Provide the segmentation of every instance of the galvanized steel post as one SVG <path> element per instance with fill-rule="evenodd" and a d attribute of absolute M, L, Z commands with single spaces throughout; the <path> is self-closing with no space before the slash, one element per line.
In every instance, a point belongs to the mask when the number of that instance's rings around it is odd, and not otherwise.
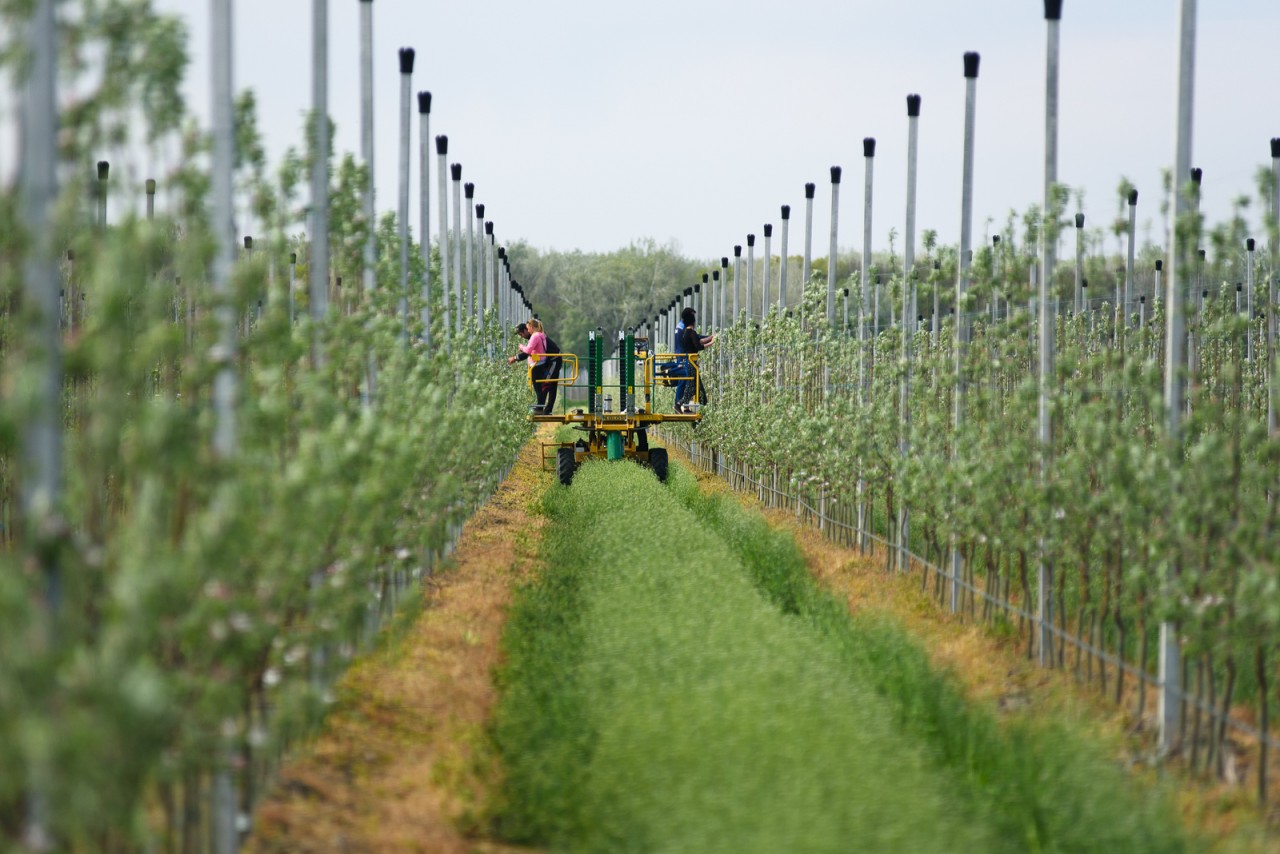
<path fill-rule="evenodd" d="M 443 304 L 443 331 L 447 342 L 454 327 L 452 320 L 453 313 L 461 308 L 452 306 L 449 257 L 448 200 L 448 166 L 447 162 L 448 140 L 447 135 L 439 135 L 435 137 L 437 158 L 437 210 L 439 222 L 438 249 L 441 261 L 440 268 L 442 306 Z"/>
<path fill-rule="evenodd" d="M 411 81 L 415 55 L 414 48 L 402 48 L 398 51 L 401 80 L 400 97 L 399 193 L 398 200 L 398 233 L 400 244 L 400 273 L 399 312 L 401 320 L 401 338 L 406 344 L 408 340 L 409 274 L 409 213 L 410 179 L 411 111 Z"/>
<path fill-rule="evenodd" d="M 1039 322 L 1038 418 L 1039 422 L 1039 467 L 1041 489 L 1047 492 L 1052 475 L 1052 421 L 1051 400 L 1054 380 L 1055 334 L 1052 287 L 1056 260 L 1057 227 L 1054 196 L 1057 179 L 1059 63 L 1060 22 L 1063 0 L 1045 0 L 1046 49 L 1045 142 L 1043 209 L 1041 235 L 1041 269 L 1038 294 Z M 1048 508 L 1043 519 L 1037 545 L 1037 584 L 1038 657 L 1041 667 L 1053 666 L 1053 603 L 1052 596 L 1054 569 L 1047 529 L 1053 524 L 1054 508 Z"/>
<path fill-rule="evenodd" d="M 420 166 L 419 197 L 420 235 L 420 251 L 424 266 L 421 319 L 423 326 L 423 340 L 429 352 L 432 345 L 432 307 L 433 297 L 431 261 L 430 199 L 430 115 L 432 96 L 430 91 L 421 91 L 417 93 L 420 126 L 419 130 L 420 140 L 419 152 Z"/>
<path fill-rule="evenodd" d="M 834 325 L 835 315 L 835 290 L 837 259 L 838 216 L 839 206 L 839 190 L 842 171 L 841 166 L 830 166 L 831 186 L 831 206 L 829 248 L 827 280 L 827 318 L 829 327 Z M 845 309 L 846 319 L 845 326 L 847 330 L 847 304 Z"/>
<path fill-rule="evenodd" d="M 1183 379 L 1181 371 L 1184 325 L 1183 281 L 1191 248 L 1181 221 L 1191 213 L 1191 200 L 1183 189 L 1175 184 L 1175 208 L 1174 247 L 1170 254 L 1165 306 L 1167 320 L 1165 398 L 1168 431 L 1175 466 L 1181 455 L 1181 419 L 1183 404 Z M 1174 166 L 1175 182 L 1190 171 L 1193 118 L 1196 21 L 1196 0 L 1181 0 L 1179 7 L 1179 67 L 1177 87 L 1177 112 Z M 1166 754 L 1175 750 L 1179 739 L 1182 694 L 1181 675 L 1181 654 L 1176 624 L 1165 620 L 1159 627 L 1159 746 Z M 1169 486 L 1176 491 L 1176 482 Z"/>
<path fill-rule="evenodd" d="M 966 97 L 963 154 L 961 230 L 955 305 L 955 345 L 954 362 L 955 368 L 952 459 L 959 457 L 959 435 L 964 422 L 964 363 L 967 340 L 965 318 L 965 295 L 967 291 L 971 256 L 974 146 L 976 123 L 976 84 L 981 56 L 975 52 L 966 52 L 964 56 L 964 74 L 966 82 Z M 960 579 L 962 568 L 962 559 L 956 533 L 951 534 L 951 568 L 949 605 L 952 612 L 958 611 L 960 602 Z"/>

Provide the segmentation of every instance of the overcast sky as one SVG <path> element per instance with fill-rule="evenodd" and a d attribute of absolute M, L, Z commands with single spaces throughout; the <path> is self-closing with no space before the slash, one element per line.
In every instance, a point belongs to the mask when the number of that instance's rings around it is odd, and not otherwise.
<path fill-rule="evenodd" d="M 889 229 L 904 230 L 906 121 L 905 94 L 922 94 L 919 228 L 935 228 L 946 243 L 958 239 L 964 90 L 961 54 L 974 49 L 983 55 L 977 98 L 975 240 L 1001 230 L 1008 210 L 1038 202 L 1042 187 L 1045 27 L 1041 0 L 735 0 L 650 0 L 644 3 L 573 0 L 450 2 L 375 0 L 377 207 L 394 210 L 397 197 L 398 47 L 418 50 L 412 89 L 433 92 L 432 132 L 450 136 L 449 161 L 461 163 L 501 241 L 525 238 L 537 247 L 607 252 L 640 238 L 675 240 L 688 256 L 719 257 L 792 204 L 792 253 L 801 251 L 805 181 L 816 182 L 815 247 L 826 245 L 830 204 L 829 165 L 844 166 L 839 243 L 857 249 L 862 241 L 863 137 L 876 136 L 874 245 L 886 249 Z M 1160 238 L 1160 169 L 1173 160 L 1176 0 L 1066 0 L 1062 25 L 1060 181 L 1085 188 L 1089 226 L 1109 223 L 1116 212 L 1116 184 L 1127 175 L 1140 189 L 1139 217 Z M 1231 198 L 1254 190 L 1253 171 L 1269 159 L 1269 138 L 1280 135 L 1280 82 L 1277 73 L 1280 1 L 1211 0 L 1200 3 L 1193 162 L 1205 170 L 1205 209 L 1213 220 L 1227 215 Z M 299 140 L 302 115 L 310 100 L 311 0 L 237 1 L 235 86 L 256 91 L 263 131 L 273 160 Z M 338 150 L 359 152 L 359 0 L 330 0 L 330 101 Z M 189 104 L 206 122 L 209 111 L 209 3 L 204 0 L 155 0 L 189 22 L 193 60 L 187 84 Z M 417 228 L 417 121 L 414 115 L 413 224 Z"/>

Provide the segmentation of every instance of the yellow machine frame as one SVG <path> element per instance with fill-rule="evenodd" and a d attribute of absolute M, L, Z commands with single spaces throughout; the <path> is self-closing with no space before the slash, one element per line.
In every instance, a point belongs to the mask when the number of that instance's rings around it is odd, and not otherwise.
<path fill-rule="evenodd" d="M 619 350 L 625 353 L 624 346 L 634 346 L 635 362 L 643 365 L 639 377 L 632 376 L 633 384 L 625 385 L 625 358 L 600 359 L 600 366 L 605 361 L 619 362 L 618 380 L 607 386 L 599 376 L 592 395 L 589 384 L 579 385 L 579 358 L 573 353 L 543 354 L 540 358 L 560 357 L 568 368 L 567 375 L 551 380 L 536 380 L 565 387 L 588 387 L 588 405 L 569 409 L 566 401 L 560 400 L 561 411 L 544 414 L 534 411 L 528 419 L 536 423 L 571 424 L 586 435 L 574 442 L 542 442 L 543 468 L 558 470 L 562 482 L 568 484 L 574 469 L 588 458 L 611 459 L 633 459 L 654 469 L 661 481 L 666 479 L 666 450 L 648 447 L 647 427 L 665 423 L 697 423 L 703 418 L 696 402 L 688 412 L 658 412 L 655 391 L 659 383 L 671 384 L 685 379 L 694 383 L 691 400 L 701 400 L 701 376 L 697 354 L 652 353 L 647 339 L 619 339 Z M 658 374 L 661 365 L 674 363 L 686 358 L 691 369 L 687 375 Z M 617 395 L 616 406 L 604 407 L 610 391 Z M 534 388 L 533 368 L 531 364 L 528 369 L 529 387 Z"/>

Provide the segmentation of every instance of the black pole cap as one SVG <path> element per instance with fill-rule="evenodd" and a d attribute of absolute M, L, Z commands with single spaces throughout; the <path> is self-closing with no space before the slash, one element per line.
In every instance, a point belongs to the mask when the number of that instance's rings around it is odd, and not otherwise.
<path fill-rule="evenodd" d="M 438 155 L 443 155 L 447 154 L 448 146 L 448 139 L 447 135 L 438 135 L 435 140 L 436 144 L 436 150 Z"/>
<path fill-rule="evenodd" d="M 1155 271 L 1163 271 L 1163 260 L 1157 259 L 1155 262 Z"/>
<path fill-rule="evenodd" d="M 484 230 L 486 235 L 493 235 L 493 227 L 494 225 L 492 221 L 486 221 L 484 225 Z"/>
<path fill-rule="evenodd" d="M 772 224 L 765 224 L 763 227 L 763 233 L 766 238 L 770 238 L 772 235 L 773 228 Z"/>
<path fill-rule="evenodd" d="M 414 66 L 415 53 L 414 49 L 409 47 L 399 49 L 399 60 L 400 72 L 403 74 L 411 74 Z"/>
<path fill-rule="evenodd" d="M 907 113 L 910 118 L 918 117 L 920 113 L 921 101 L 922 100 L 920 94 L 910 94 L 906 96 L 907 106 Z"/>
<path fill-rule="evenodd" d="M 874 138 L 869 137 L 863 139 L 863 145 L 864 157 L 871 158 L 875 156 L 876 142 Z"/>
<path fill-rule="evenodd" d="M 712 279 L 718 282 L 720 279 L 720 269 L 713 269 L 712 274 Z"/>
<path fill-rule="evenodd" d="M 1136 206 L 1138 199 L 1138 189 L 1130 189 L 1128 196 L 1128 204 L 1131 206 Z"/>
<path fill-rule="evenodd" d="M 805 199 L 813 199 L 816 191 L 816 186 L 813 182 L 808 182 L 804 185 L 805 191 Z"/>
<path fill-rule="evenodd" d="M 1056 21 L 1061 19 L 1063 0 L 1045 0 L 1044 5 L 1044 14 L 1046 20 L 1052 20 Z"/>
<path fill-rule="evenodd" d="M 1256 243 L 1254 238 L 1247 238 L 1246 243 L 1246 247 L 1247 251 L 1251 252 L 1255 251 Z"/>
<path fill-rule="evenodd" d="M 292 265 L 297 263 L 297 252 L 290 252 L 290 264 Z"/>
<path fill-rule="evenodd" d="M 1075 227 L 1078 229 L 1083 229 L 1085 224 L 1085 215 L 1082 213 L 1076 213 L 1075 216 Z"/>
<path fill-rule="evenodd" d="M 1280 137 L 1270 139 L 1271 156 L 1274 158 L 1280 159 Z"/>
<path fill-rule="evenodd" d="M 432 95 L 430 91 L 421 91 L 417 93 L 418 107 L 419 114 L 429 114 L 431 109 Z"/>
<path fill-rule="evenodd" d="M 1190 175 L 1192 182 L 1198 186 L 1201 185 L 1203 176 L 1203 169 L 1195 167 L 1190 170 Z"/>
<path fill-rule="evenodd" d="M 831 184 L 840 184 L 842 173 L 842 166 L 834 165 L 830 167 Z"/>
<path fill-rule="evenodd" d="M 742 245 L 734 245 L 734 254 L 735 258 L 741 257 L 742 253 Z"/>
<path fill-rule="evenodd" d="M 721 256 L 721 268 L 727 268 L 729 264 L 729 260 L 727 256 Z"/>
<path fill-rule="evenodd" d="M 967 78 L 977 78 L 978 74 L 980 59 L 979 52 L 965 52 L 963 57 L 964 67 L 964 76 Z"/>
<path fill-rule="evenodd" d="M 243 241 L 244 248 L 248 250 L 252 250 L 253 246 L 253 240 L 252 236 L 244 236 Z"/>
<path fill-rule="evenodd" d="M 709 278 L 709 274 L 708 273 L 705 273 L 701 274 L 702 283 L 704 284 L 708 282 Z"/>
<path fill-rule="evenodd" d="M 1243 288 L 1242 283 L 1237 282 L 1236 289 L 1237 293 L 1241 292 Z"/>
<path fill-rule="evenodd" d="M 499 258 L 505 258 L 505 247 L 498 247 L 497 253 Z"/>
<path fill-rule="evenodd" d="M 1086 279 L 1082 279 L 1081 284 L 1082 289 L 1087 289 L 1088 285 L 1088 280 Z"/>
<path fill-rule="evenodd" d="M 485 212 L 485 207 L 484 203 L 477 203 L 475 206 L 475 212 L 477 219 L 483 221 Z"/>
<path fill-rule="evenodd" d="M 843 295 L 846 299 L 849 295 L 849 288 L 845 287 L 847 288 L 843 288 Z"/>
<path fill-rule="evenodd" d="M 109 171 L 109 162 L 105 160 L 97 162 L 97 175 L 99 181 L 105 181 L 108 179 Z"/>
<path fill-rule="evenodd" d="M 789 220 L 791 210 L 789 205 L 781 205 L 781 217 L 784 221 Z"/>
<path fill-rule="evenodd" d="M 992 239 L 993 247 L 998 247 L 1001 241 L 1001 235 L 993 235 Z"/>
<path fill-rule="evenodd" d="M 1198 256 L 1201 261 L 1206 260 L 1206 249 L 1198 249 Z"/>
<path fill-rule="evenodd" d="M 687 297 L 692 295 L 694 291 L 694 287 L 686 287 L 683 291 L 683 295 Z"/>
<path fill-rule="evenodd" d="M 155 195 L 156 191 L 156 179 L 146 179 L 145 186 L 145 191 L 147 195 Z"/>
<path fill-rule="evenodd" d="M 454 163 L 450 165 L 451 177 L 453 181 L 457 182 L 461 180 L 462 172 L 462 167 L 460 163 Z"/>
<path fill-rule="evenodd" d="M 469 200 L 474 199 L 474 183 L 468 182 L 463 185 L 464 197 Z"/>
<path fill-rule="evenodd" d="M 74 250 L 68 249 L 66 252 L 66 260 L 69 262 L 73 262 L 75 258 Z"/>

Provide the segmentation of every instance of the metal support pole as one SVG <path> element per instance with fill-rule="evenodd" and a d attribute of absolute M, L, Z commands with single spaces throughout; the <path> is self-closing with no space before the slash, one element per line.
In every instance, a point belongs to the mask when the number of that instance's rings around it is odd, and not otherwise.
<path fill-rule="evenodd" d="M 1280 138 L 1272 138 L 1269 143 L 1272 160 L 1272 216 L 1277 228 L 1270 236 L 1271 263 L 1268 278 L 1268 292 L 1266 316 L 1267 321 L 1268 407 L 1267 423 L 1269 436 L 1274 440 L 1280 432 L 1280 414 L 1276 399 L 1276 338 L 1280 331 L 1280 321 L 1276 318 L 1277 308 L 1277 282 L 1280 277 Z"/>
<path fill-rule="evenodd" d="M 399 196 L 398 201 L 398 233 L 400 244 L 400 272 L 399 313 L 402 327 L 401 338 L 407 344 L 408 339 L 409 283 L 409 209 L 411 124 L 411 81 L 415 55 L 414 48 L 402 48 L 398 52 L 401 81 L 400 92 Z"/>
<path fill-rule="evenodd" d="M 782 221 L 781 229 L 780 264 L 778 312 L 781 317 L 785 312 L 787 301 L 788 267 L 788 241 L 790 210 L 790 205 L 781 205 L 781 217 Z"/>
<path fill-rule="evenodd" d="M 105 231 L 107 224 L 107 205 L 109 185 L 109 162 L 104 160 L 97 163 L 97 177 L 98 227 L 100 231 Z"/>
<path fill-rule="evenodd" d="M 736 324 L 740 316 L 740 300 L 742 249 L 742 245 L 734 245 L 734 252 L 733 298 L 733 314 L 731 324 Z"/>
<path fill-rule="evenodd" d="M 313 323 L 312 361 L 315 366 L 322 366 L 325 360 L 320 337 L 328 312 L 329 256 L 329 179 L 328 170 L 330 149 L 328 103 L 328 0 L 313 0 L 313 67 L 312 82 L 314 135 L 316 150 L 311 177 L 310 294 L 310 313 Z"/>
<path fill-rule="evenodd" d="M 896 491 L 901 495 L 898 527 L 899 541 L 897 561 L 898 569 L 905 572 L 909 569 L 910 512 L 906 499 L 906 474 L 910 457 L 911 425 L 910 390 L 911 386 L 912 342 L 911 318 L 915 316 L 914 265 L 918 164 L 918 131 L 921 97 L 917 94 L 907 95 L 908 138 L 906 220 L 905 224 L 902 339 L 903 371 L 900 388 L 900 454 L 902 462 L 901 484 Z"/>
<path fill-rule="evenodd" d="M 463 186 L 466 212 L 466 258 L 465 267 L 467 312 L 469 316 L 476 317 L 480 316 L 480 305 L 481 301 L 475 281 L 474 262 L 474 183 L 468 182 Z"/>
<path fill-rule="evenodd" d="M 765 241 L 765 254 L 763 268 L 763 296 L 761 306 L 761 319 L 763 320 L 767 314 L 770 300 L 771 268 L 772 264 L 771 241 L 773 228 L 771 224 L 764 224 L 763 229 Z"/>
<path fill-rule="evenodd" d="M 746 239 L 748 256 L 747 267 L 747 283 L 746 288 L 745 311 L 746 318 L 749 324 L 752 317 L 752 307 L 754 298 L 755 278 L 755 267 L 754 256 L 755 234 L 748 234 Z"/>
<path fill-rule="evenodd" d="M 870 270 L 872 263 L 871 251 L 872 233 L 873 183 L 873 168 L 876 142 L 874 138 L 863 139 L 865 170 L 863 236 L 860 287 L 859 326 L 859 340 L 865 343 L 868 324 L 867 309 L 870 302 Z M 864 387 L 867 380 L 864 367 L 862 380 Z M 866 355 L 864 351 L 862 359 L 865 364 Z"/>
<path fill-rule="evenodd" d="M 1167 321 L 1165 395 L 1171 451 L 1176 465 L 1181 456 L 1181 418 L 1183 406 L 1183 380 L 1180 369 L 1183 359 L 1184 318 L 1183 283 L 1192 246 L 1181 223 L 1191 212 L 1191 199 L 1182 187 L 1175 185 L 1175 245 L 1171 253 L 1165 305 Z M 1194 94 L 1194 71 L 1196 24 L 1196 0 L 1179 0 L 1179 67 L 1177 89 L 1177 114 L 1174 168 L 1175 181 L 1180 180 L 1190 172 Z M 1159 692 L 1158 713 L 1160 724 L 1159 745 L 1162 752 L 1169 753 L 1176 749 L 1179 737 L 1182 695 L 1181 674 L 1181 656 L 1176 624 L 1165 620 L 1159 627 Z M 1177 490 L 1176 480 L 1170 486 L 1172 492 Z"/>
<path fill-rule="evenodd" d="M 461 186 L 462 166 L 458 162 L 450 165 L 452 183 L 453 215 L 453 224 L 450 251 L 452 263 L 453 292 L 456 306 L 455 331 L 462 334 L 464 320 L 470 315 L 470 308 L 464 300 L 464 289 L 462 269 L 461 198 Z"/>
<path fill-rule="evenodd" d="M 148 178 L 145 182 L 146 206 L 146 219 L 150 221 L 154 220 L 155 208 L 156 180 Z"/>
<path fill-rule="evenodd" d="M 52 523 L 61 511 L 62 498 L 62 398 L 63 380 L 57 257 L 52 226 L 57 195 L 57 34 L 54 0 L 38 0 L 29 19 L 26 38 L 31 64 L 25 84 L 21 131 L 21 217 L 31 242 L 24 259 L 23 298 L 30 311 L 26 334 L 32 357 L 39 366 L 21 434 L 22 456 L 22 507 L 30 558 L 37 560 L 42 576 L 41 644 L 50 652 L 59 645 L 58 626 L 61 609 L 61 568 L 56 559 L 57 549 L 44 547 L 60 526 Z M 39 752 L 30 757 L 27 778 L 27 800 L 23 847 L 35 851 L 54 850 L 53 821 L 53 752 L 48 745 L 40 745 Z M 47 710 L 56 708 L 56 699 L 50 696 Z"/>
<path fill-rule="evenodd" d="M 1138 190 L 1132 188 L 1128 195 L 1128 221 L 1127 248 L 1123 298 L 1121 314 L 1122 320 L 1121 330 L 1128 327 L 1133 295 L 1136 233 L 1136 207 L 1138 199 Z"/>
<path fill-rule="evenodd" d="M 372 0 L 361 0 L 360 9 L 361 118 L 361 155 L 368 173 L 363 198 L 363 210 L 368 232 L 363 254 L 362 280 L 366 298 L 376 289 L 376 212 L 374 168 L 375 159 L 374 142 L 373 27 Z"/>
<path fill-rule="evenodd" d="M 971 259 L 973 180 L 976 101 L 976 88 L 980 59 L 977 52 L 966 52 L 964 56 L 964 74 L 966 82 L 966 98 L 963 155 L 961 231 L 955 306 L 955 352 L 954 357 L 955 371 L 952 456 L 958 462 L 959 452 L 959 438 L 964 421 L 964 364 L 966 343 L 965 302 Z M 954 531 L 951 536 L 951 573 L 949 595 L 951 612 L 958 612 L 960 601 L 960 580 L 962 569 L 962 559 L 957 538 Z"/>
<path fill-rule="evenodd" d="M 804 185 L 805 195 L 805 208 L 806 212 L 805 219 L 804 256 L 803 262 L 801 292 L 801 304 L 804 304 L 804 291 L 808 284 L 812 274 L 812 230 L 813 202 L 816 189 L 816 185 L 811 182 Z"/>
<path fill-rule="evenodd" d="M 433 295 L 431 261 L 430 196 L 430 117 L 432 94 L 428 91 L 421 91 L 417 93 L 420 126 L 419 130 L 420 142 L 419 148 L 420 170 L 419 191 L 420 251 L 424 266 L 421 318 L 424 343 L 429 353 L 432 346 L 432 311 Z"/>
<path fill-rule="evenodd" d="M 841 166 L 830 166 L 831 186 L 831 205 L 829 251 L 827 279 L 827 318 L 829 327 L 834 326 L 835 318 L 835 297 L 836 283 L 839 192 L 842 170 Z M 845 310 L 846 318 L 845 326 L 847 329 L 847 303 Z"/>
<path fill-rule="evenodd" d="M 1255 257 L 1256 243 L 1253 238 L 1247 238 L 1246 243 L 1246 304 L 1245 308 L 1248 321 L 1246 329 L 1246 360 L 1252 363 L 1254 359 L 1254 337 L 1253 333 L 1255 317 L 1254 306 L 1255 272 Z"/>
<path fill-rule="evenodd" d="M 718 303 L 722 301 L 723 292 L 721 286 L 719 269 L 713 269 L 711 274 L 712 284 L 712 291 L 709 300 L 710 304 L 711 320 L 710 329 L 713 330 L 719 329 L 720 319 L 720 312 Z"/>
<path fill-rule="evenodd" d="M 1074 219 L 1075 227 L 1075 262 L 1074 311 L 1077 316 L 1084 312 L 1083 275 L 1083 233 L 1085 222 L 1085 214 L 1076 212 Z"/>
<path fill-rule="evenodd" d="M 721 256 L 721 267 L 717 289 L 719 294 L 718 313 L 716 328 L 718 330 L 724 326 L 732 325 L 732 318 L 726 323 L 726 308 L 727 290 L 729 278 L 728 268 L 729 264 L 729 260 L 727 256 Z"/>
<path fill-rule="evenodd" d="M 452 305 L 449 258 L 448 201 L 448 166 L 447 162 L 448 140 L 447 135 L 439 135 L 435 138 L 437 157 L 438 189 L 438 214 L 439 224 L 438 251 L 441 259 L 440 270 L 442 290 L 441 295 L 443 307 L 443 330 L 447 340 L 454 326 L 451 319 L 454 312 L 461 308 Z"/>
<path fill-rule="evenodd" d="M 1038 391 L 1040 487 L 1047 492 L 1052 476 L 1052 420 L 1051 405 L 1054 377 L 1054 320 L 1051 302 L 1053 298 L 1052 285 L 1056 258 L 1057 229 L 1054 194 L 1057 177 L 1059 61 L 1060 23 L 1062 0 L 1045 0 L 1046 48 L 1045 142 L 1043 216 L 1041 235 L 1041 273 L 1039 277 L 1039 362 Z M 1038 559 L 1037 621 L 1039 625 L 1038 656 L 1041 667 L 1053 667 L 1053 591 L 1054 569 L 1048 538 L 1048 530 L 1056 513 L 1048 507 L 1041 522 L 1041 532 L 1037 543 Z"/>

